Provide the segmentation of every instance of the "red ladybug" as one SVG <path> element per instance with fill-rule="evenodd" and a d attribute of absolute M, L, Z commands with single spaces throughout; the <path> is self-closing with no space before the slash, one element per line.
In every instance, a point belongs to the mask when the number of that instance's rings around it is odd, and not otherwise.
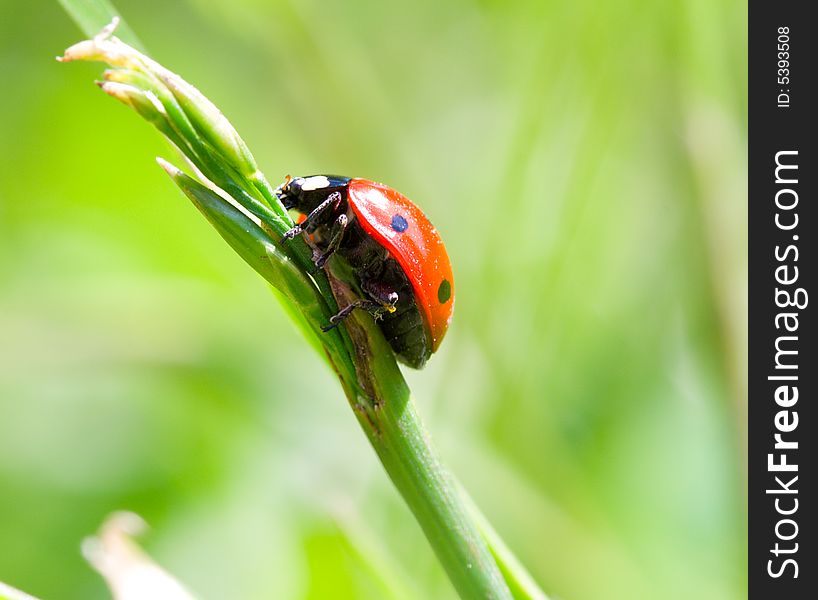
<path fill-rule="evenodd" d="M 328 330 L 337 325 L 356 308 L 363 308 L 375 316 L 383 333 L 400 360 L 414 368 L 420 368 L 438 348 L 448 328 L 453 313 L 454 291 L 451 264 L 438 232 L 417 206 L 400 193 L 382 184 L 362 179 L 329 175 L 289 178 L 275 192 L 286 209 L 293 209 L 306 216 L 283 237 L 289 240 L 303 232 L 309 233 L 318 251 L 315 263 L 320 269 L 334 252 L 341 253 L 354 270 L 364 297 L 344 308 L 330 319 Z"/>

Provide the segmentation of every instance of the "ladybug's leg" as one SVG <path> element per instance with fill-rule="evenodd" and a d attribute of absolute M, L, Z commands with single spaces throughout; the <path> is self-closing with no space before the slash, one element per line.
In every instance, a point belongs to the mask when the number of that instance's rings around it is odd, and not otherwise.
<path fill-rule="evenodd" d="M 360 299 L 346 306 L 330 318 L 330 325 L 320 327 L 323 332 L 327 332 L 335 328 L 342 322 L 357 308 L 362 308 L 374 315 L 380 311 L 382 311 L 382 307 L 373 301 L 365 299 Z"/>
<path fill-rule="evenodd" d="M 395 306 L 399 298 L 398 294 L 387 286 L 375 284 L 367 285 L 367 282 L 363 282 L 362 287 L 366 293 L 370 295 L 374 299 L 360 299 L 352 303 L 340 310 L 337 314 L 330 318 L 330 325 L 321 328 L 325 332 L 331 330 L 339 324 L 345 319 L 357 308 L 363 309 L 370 313 L 376 320 L 382 317 L 383 313 L 393 313 L 397 310 Z"/>
<path fill-rule="evenodd" d="M 301 223 L 296 225 L 285 233 L 282 237 L 283 240 L 289 240 L 294 238 L 314 225 L 315 221 L 328 209 L 333 206 L 337 207 L 343 198 L 340 193 L 336 191 L 332 193 L 311 212 L 307 216 L 305 220 Z"/>
<path fill-rule="evenodd" d="M 340 214 L 337 218 L 332 228 L 330 241 L 325 252 L 319 256 L 315 262 L 315 266 L 319 269 L 323 267 L 329 258 L 339 247 L 343 238 L 343 235 L 348 224 L 348 219 L 346 214 Z"/>

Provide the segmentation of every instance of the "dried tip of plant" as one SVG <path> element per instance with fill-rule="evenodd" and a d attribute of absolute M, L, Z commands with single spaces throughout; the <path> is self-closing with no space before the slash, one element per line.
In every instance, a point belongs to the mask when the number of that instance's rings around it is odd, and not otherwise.
<path fill-rule="evenodd" d="M 148 120 L 160 126 L 160 123 L 164 126 L 167 115 L 167 112 L 164 106 L 155 94 L 149 90 L 143 90 L 129 84 L 112 81 L 96 81 L 95 83 L 108 95 L 135 109 L 139 114 Z"/>
<path fill-rule="evenodd" d="M 164 159 L 160 157 L 156 157 L 156 161 L 159 166 L 170 176 L 174 178 L 182 174 L 183 172 L 175 166 Z"/>
<path fill-rule="evenodd" d="M 118 69 L 106 69 L 103 73 L 103 77 L 105 81 L 112 82 L 127 83 L 132 77 L 132 72 L 128 70 Z M 101 84 L 98 81 L 97 84 Z"/>
<path fill-rule="evenodd" d="M 39 600 L 36 598 L 9 586 L 0 581 L 0 599 L 5 600 Z"/>
<path fill-rule="evenodd" d="M 193 596 L 180 584 L 162 569 L 133 541 L 132 537 L 145 531 L 147 527 L 143 519 L 134 513 L 126 512 L 117 512 L 108 517 L 101 527 L 97 536 L 86 539 L 83 543 L 82 550 L 84 557 L 104 577 L 117 600 L 135 600 L 147 598 L 156 598 L 164 600 L 193 600 Z"/>
<path fill-rule="evenodd" d="M 114 16 L 111 22 L 107 25 L 94 37 L 94 41 L 101 42 L 109 39 L 120 24 L 120 16 Z"/>
<path fill-rule="evenodd" d="M 94 82 L 107 94 L 126 104 L 132 104 L 132 100 L 135 95 L 141 93 L 138 89 L 130 85 L 116 82 L 96 81 Z"/>
<path fill-rule="evenodd" d="M 66 49 L 63 55 L 55 58 L 60 62 L 69 62 L 77 60 L 106 62 L 114 66 L 127 67 L 135 64 L 131 57 L 132 49 L 112 35 L 119 23 L 119 18 L 115 16 L 111 23 L 104 28 L 92 39 L 79 42 Z"/>

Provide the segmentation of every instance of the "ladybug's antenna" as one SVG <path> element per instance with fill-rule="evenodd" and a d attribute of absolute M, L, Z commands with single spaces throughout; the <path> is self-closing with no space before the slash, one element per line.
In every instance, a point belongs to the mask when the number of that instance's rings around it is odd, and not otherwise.
<path fill-rule="evenodd" d="M 293 179 L 288 173 L 285 177 L 284 181 L 281 185 L 276 188 L 274 192 L 276 196 L 280 199 L 282 193 L 287 191 L 290 184 Z"/>

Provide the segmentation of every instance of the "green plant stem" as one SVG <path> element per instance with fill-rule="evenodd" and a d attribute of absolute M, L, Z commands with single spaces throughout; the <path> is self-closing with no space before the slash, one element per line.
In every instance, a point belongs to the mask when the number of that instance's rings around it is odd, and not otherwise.
<path fill-rule="evenodd" d="M 359 389 L 345 389 L 353 411 L 391 479 L 413 513 L 458 592 L 464 598 L 511 599 L 511 593 L 494 559 L 461 497 L 458 486 L 441 463 L 415 409 L 409 389 L 381 332 L 368 315 L 355 313 L 346 322 L 355 350 L 354 362 Z M 331 280 L 339 304 L 354 300 L 355 295 L 333 269 Z"/>
<path fill-rule="evenodd" d="M 442 465 L 432 446 L 410 396 L 408 388 L 395 388 L 390 397 L 379 399 L 382 404 L 377 420 L 371 423 L 359 420 L 388 474 L 410 508 L 462 598 L 512 598 L 509 589 L 486 543 L 467 512 L 451 477 Z"/>

